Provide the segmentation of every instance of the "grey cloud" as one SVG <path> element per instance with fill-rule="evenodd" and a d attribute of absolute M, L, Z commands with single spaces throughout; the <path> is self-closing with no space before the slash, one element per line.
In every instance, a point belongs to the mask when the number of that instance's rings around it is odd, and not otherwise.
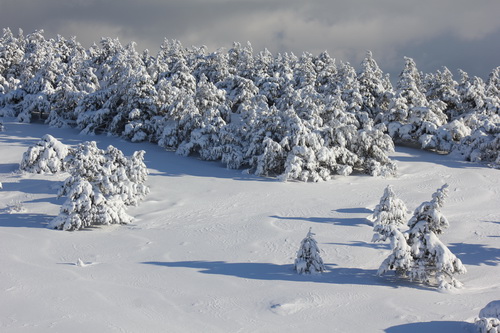
<path fill-rule="evenodd" d="M 372 50 L 382 69 L 396 76 L 401 68 L 404 55 L 415 58 L 422 70 L 433 70 L 443 64 L 452 69 L 460 67 L 474 75 L 484 76 L 496 59 L 500 59 L 500 21 L 497 17 L 500 7 L 498 0 L 484 0 L 477 2 L 462 0 L 423 0 L 419 1 L 383 0 L 352 0 L 348 1 L 314 0 L 187 0 L 180 1 L 150 0 L 135 1 L 129 0 L 46 0 L 42 1 L 26 0 L 0 0 L 0 22 L 6 27 L 23 28 L 26 33 L 43 28 L 49 38 L 59 34 L 68 37 L 75 35 L 86 46 L 102 37 L 118 37 L 124 43 L 134 40 L 140 48 L 149 48 L 154 52 L 165 38 L 179 40 L 185 45 L 206 45 L 211 49 L 231 46 L 233 41 L 243 42 L 250 41 L 257 52 L 267 47 L 272 53 L 290 51 L 300 55 L 304 50 L 315 54 L 326 50 L 335 58 L 358 65 L 368 48 Z"/>

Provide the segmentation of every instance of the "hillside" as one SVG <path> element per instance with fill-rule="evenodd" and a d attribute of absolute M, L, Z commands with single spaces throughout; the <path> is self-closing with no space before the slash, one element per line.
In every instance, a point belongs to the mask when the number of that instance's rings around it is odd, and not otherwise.
<path fill-rule="evenodd" d="M 83 136 L 73 130 L 5 121 L 5 131 L 0 133 L 0 181 L 3 185 L 0 195 L 0 332 L 94 331 L 109 332 L 314 332 L 419 332 L 468 331 L 479 312 L 489 301 L 500 299 L 498 238 L 500 234 L 500 180 L 497 170 L 471 163 L 454 161 L 451 157 L 398 146 L 391 157 L 398 164 L 398 176 L 386 178 L 362 175 L 336 176 L 330 181 L 316 183 L 284 182 L 227 169 L 220 163 L 182 157 L 148 143 L 132 143 L 108 136 Z M 151 192 L 141 204 L 128 211 L 135 218 L 132 224 L 66 232 L 47 229 L 46 225 L 58 212 L 63 199 L 56 199 L 57 188 L 66 175 L 18 174 L 16 169 L 24 151 L 47 132 L 68 145 L 94 139 L 102 149 L 111 143 L 129 155 L 136 150 L 145 149 Z M 452 224 L 441 239 L 466 265 L 468 273 L 458 277 L 465 288 L 445 292 L 390 276 L 376 277 L 377 268 L 389 253 L 389 243 L 370 243 L 373 232 L 369 216 L 389 183 L 411 210 L 430 198 L 433 192 L 445 182 L 450 185 L 450 195 L 442 211 Z M 312 226 L 328 271 L 320 276 L 300 276 L 293 271 L 293 260 L 300 243 Z"/>

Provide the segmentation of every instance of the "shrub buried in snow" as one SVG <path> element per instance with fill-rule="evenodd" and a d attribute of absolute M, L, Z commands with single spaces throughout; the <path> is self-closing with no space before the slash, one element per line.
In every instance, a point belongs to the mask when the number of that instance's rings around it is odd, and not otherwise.
<path fill-rule="evenodd" d="M 149 189 L 145 184 L 148 172 L 144 162 L 144 151 L 137 151 L 130 157 L 125 157 L 121 151 L 111 145 L 105 150 L 99 149 L 94 141 L 82 143 L 75 148 L 70 148 L 49 135 L 45 135 L 37 145 L 30 147 L 24 156 L 19 169 L 30 172 L 56 172 L 69 169 L 71 176 L 66 179 L 58 195 L 68 197 L 63 205 L 58 216 L 48 224 L 50 228 L 69 230 L 76 230 L 96 225 L 119 224 L 129 223 L 132 219 L 125 211 L 126 206 L 135 205 L 149 193 Z"/>

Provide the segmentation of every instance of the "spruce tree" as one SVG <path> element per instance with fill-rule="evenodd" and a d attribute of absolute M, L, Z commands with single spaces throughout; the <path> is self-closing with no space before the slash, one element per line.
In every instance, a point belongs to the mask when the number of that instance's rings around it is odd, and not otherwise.
<path fill-rule="evenodd" d="M 408 244 L 411 248 L 414 261 L 413 265 L 408 272 L 410 278 L 431 285 L 437 284 L 439 288 L 461 287 L 461 283 L 453 277 L 457 274 L 464 274 L 466 270 L 461 261 L 439 240 L 438 236 L 449 226 L 449 222 L 441 212 L 448 190 L 448 184 L 445 184 L 434 193 L 431 201 L 422 203 L 415 211 L 413 216 L 408 223 L 409 228 L 408 235 Z"/>
<path fill-rule="evenodd" d="M 396 196 L 392 186 L 388 185 L 385 189 L 379 203 L 375 208 L 373 213 L 374 223 L 374 232 L 376 232 L 373 237 L 372 241 L 385 241 L 391 234 L 395 228 L 398 229 L 406 223 L 407 208 L 404 202 Z"/>
<path fill-rule="evenodd" d="M 296 257 L 294 266 L 297 273 L 301 274 L 308 273 L 306 274 L 323 273 L 326 269 L 323 263 L 323 261 L 320 255 L 320 251 L 316 241 L 313 236 L 316 235 L 312 231 L 311 227 L 307 235 L 302 241 Z"/>
<path fill-rule="evenodd" d="M 70 154 L 66 160 L 71 176 L 67 178 L 59 192 L 59 196 L 66 196 L 67 200 L 61 208 L 58 216 L 48 226 L 52 228 L 63 230 L 77 230 L 96 225 L 123 224 L 129 223 L 132 219 L 125 211 L 127 206 L 135 205 L 146 196 L 150 189 L 145 185 L 147 170 L 143 162 L 144 151 L 135 152 L 130 158 L 124 156 L 122 152 L 113 146 L 109 146 L 105 151 L 98 148 L 95 142 L 87 142 L 80 145 Z"/>

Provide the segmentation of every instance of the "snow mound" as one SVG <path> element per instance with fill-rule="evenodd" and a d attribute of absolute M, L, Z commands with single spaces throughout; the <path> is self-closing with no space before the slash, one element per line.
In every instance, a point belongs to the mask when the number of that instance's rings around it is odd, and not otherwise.
<path fill-rule="evenodd" d="M 301 298 L 293 300 L 282 302 L 273 302 L 270 307 L 270 310 L 274 313 L 281 316 L 285 316 L 294 314 L 306 308 L 310 307 L 310 306 L 307 301 L 308 300 L 300 299 Z"/>

